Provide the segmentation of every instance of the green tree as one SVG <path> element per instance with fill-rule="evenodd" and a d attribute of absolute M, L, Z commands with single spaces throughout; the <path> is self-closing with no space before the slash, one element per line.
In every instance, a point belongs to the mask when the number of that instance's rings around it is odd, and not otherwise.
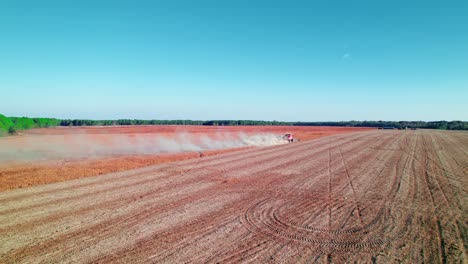
<path fill-rule="evenodd" d="M 13 126 L 11 126 L 10 128 L 9 126 L 8 133 L 14 135 L 12 134 L 16 134 L 17 131 L 15 127 Z"/>

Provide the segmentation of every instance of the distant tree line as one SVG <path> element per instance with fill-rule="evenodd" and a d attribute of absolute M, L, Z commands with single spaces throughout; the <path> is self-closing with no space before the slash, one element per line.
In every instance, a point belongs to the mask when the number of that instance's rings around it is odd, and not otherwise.
<path fill-rule="evenodd" d="M 183 120 L 147 120 L 129 119 L 107 120 L 98 120 L 76 119 L 73 120 L 69 119 L 61 120 L 60 119 L 59 126 L 104 126 L 127 125 L 203 125 L 205 121 Z"/>
<path fill-rule="evenodd" d="M 92 120 L 80 119 L 70 120 L 60 120 L 59 126 L 101 126 L 124 125 L 193 125 L 216 126 L 253 126 L 276 125 L 294 125 L 290 122 L 270 121 L 239 120 L 211 120 L 207 121 L 193 120 L 146 120 L 130 119 L 108 120 Z"/>
<path fill-rule="evenodd" d="M 360 127 L 394 128 L 398 129 L 407 128 L 440 129 L 445 130 L 468 130 L 468 122 L 464 121 L 433 121 L 429 122 L 421 121 L 351 121 L 329 122 L 293 122 L 271 121 L 245 120 L 210 120 L 206 121 L 196 120 L 149 120 L 129 119 L 107 120 L 71 119 L 39 118 L 17 117 L 7 117 L 0 114 L 0 135 L 9 133 L 13 134 L 21 130 L 25 130 L 35 128 L 44 128 L 60 126 L 103 126 L 126 125 L 193 125 L 216 126 L 263 126 L 270 125 L 293 126 L 337 126 Z"/>
<path fill-rule="evenodd" d="M 428 122 L 422 121 L 343 121 L 341 122 L 294 122 L 293 125 L 296 126 L 341 126 L 360 127 L 395 128 L 399 129 L 406 128 L 436 129 L 449 130 L 468 130 L 468 122 L 464 121 L 432 121 Z"/>
<path fill-rule="evenodd" d="M 35 128 L 42 128 L 55 127 L 60 125 L 60 120 L 53 118 L 39 118 L 17 117 L 7 117 L 0 114 L 0 136 L 7 133 L 11 134 L 15 134 L 17 131 L 30 129 Z"/>

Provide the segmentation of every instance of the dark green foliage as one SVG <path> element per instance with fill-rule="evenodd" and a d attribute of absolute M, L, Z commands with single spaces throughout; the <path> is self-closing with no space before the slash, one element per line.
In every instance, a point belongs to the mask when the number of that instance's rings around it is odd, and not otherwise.
<path fill-rule="evenodd" d="M 51 118 L 6 117 L 0 114 L 0 135 L 9 132 L 10 127 L 13 127 L 14 131 L 35 128 L 42 128 L 60 126 L 102 126 L 125 125 L 193 125 L 216 126 L 260 126 L 271 125 L 294 126 L 338 126 L 361 127 L 396 128 L 396 129 L 415 128 L 453 130 L 468 130 L 468 122 L 464 121 L 433 121 L 429 122 L 421 121 L 351 121 L 329 122 L 292 122 L 270 121 L 246 120 L 210 120 L 206 121 L 194 120 L 149 120 L 127 119 L 112 120 L 64 119 L 62 120 Z"/>
<path fill-rule="evenodd" d="M 300 122 L 294 123 L 294 125 L 313 126 L 340 126 L 363 127 L 391 127 L 399 129 L 410 128 L 434 129 L 451 130 L 468 130 L 468 122 L 464 121 L 432 121 L 428 122 L 422 121 L 365 121 L 345 121 L 343 122 Z"/>
<path fill-rule="evenodd" d="M 12 134 L 16 134 L 16 132 L 17 132 L 15 127 L 13 126 L 11 126 L 10 128 L 9 126 L 8 133 L 14 135 Z"/>
<path fill-rule="evenodd" d="M 17 117 L 6 117 L 0 114 L 0 135 L 5 134 L 7 132 L 14 135 L 17 131 L 35 128 L 41 128 L 54 127 L 60 124 L 60 120 L 51 118 L 39 118 Z"/>
<path fill-rule="evenodd" d="M 18 130 L 23 130 L 35 128 L 42 128 L 53 127 L 57 126 L 60 122 L 58 119 L 50 118 L 38 118 L 18 117 L 10 117 L 10 118 L 14 124 L 15 128 Z"/>
<path fill-rule="evenodd" d="M 129 119 L 107 120 L 90 120 L 80 119 L 70 120 L 66 119 L 61 121 L 60 119 L 59 126 L 102 126 L 125 125 L 203 125 L 206 121 L 182 120 L 147 120 Z"/>
<path fill-rule="evenodd" d="M 52 118 L 33 118 L 34 123 L 39 127 L 42 128 L 53 127 L 57 126 L 60 122 L 60 120 Z"/>
<path fill-rule="evenodd" d="M 454 122 L 449 122 L 447 125 L 447 129 L 450 130 L 468 130 L 468 122 L 458 121 L 452 121 Z"/>
<path fill-rule="evenodd" d="M 10 118 L 6 117 L 5 116 L 0 114 L 0 135 L 5 134 L 6 134 L 11 126 L 13 126 L 13 123 Z"/>
<path fill-rule="evenodd" d="M 246 120 L 209 120 L 211 121 L 206 121 L 202 122 L 202 125 L 211 126 L 211 125 L 226 126 L 238 126 L 236 125 L 245 126 L 255 126 L 276 125 L 280 125 L 287 126 L 294 125 L 294 123 L 290 122 L 270 121 L 266 121 Z"/>
<path fill-rule="evenodd" d="M 468 122 L 462 121 L 435 121 L 431 122 L 419 121 L 352 121 L 330 122 L 292 122 L 270 121 L 246 120 L 210 120 L 206 121 L 194 120 L 148 120 L 126 119 L 121 119 L 117 120 L 61 120 L 59 123 L 60 126 L 98 126 L 121 125 L 193 125 L 216 126 L 260 126 L 271 125 L 294 126 L 339 126 L 360 127 L 401 128 L 419 128 L 457 130 L 468 130 Z"/>
<path fill-rule="evenodd" d="M 22 130 L 31 129 L 37 127 L 37 126 L 32 118 L 22 117 L 10 117 L 10 118 L 13 122 L 16 129 L 18 130 Z"/>

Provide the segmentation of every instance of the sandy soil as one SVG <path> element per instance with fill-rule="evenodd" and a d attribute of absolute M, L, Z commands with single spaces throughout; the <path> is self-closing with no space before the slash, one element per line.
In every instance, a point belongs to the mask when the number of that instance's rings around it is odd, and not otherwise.
<path fill-rule="evenodd" d="M 206 126 L 117 126 L 113 127 L 62 127 L 46 129 L 36 129 L 25 131 L 21 136 L 0 138 L 0 146 L 8 142 L 8 146 L 21 147 L 27 150 L 40 144 L 56 145 L 57 151 L 62 151 L 65 156 L 71 151 L 67 148 L 62 150 L 64 142 L 77 149 L 79 153 L 85 151 L 84 147 L 94 143 L 98 143 L 105 146 L 125 142 L 130 149 L 135 144 L 145 145 L 145 141 L 155 137 L 174 138 L 180 135 L 196 135 L 214 138 L 226 135 L 269 133 L 280 135 L 287 132 L 294 133 L 295 137 L 305 141 L 329 135 L 358 131 L 369 130 L 369 128 L 327 127 L 299 127 L 265 126 L 254 127 L 250 126 L 220 127 Z M 19 154 L 14 161 L 3 162 L 0 156 L 0 191 L 8 190 L 93 176 L 114 172 L 127 170 L 152 165 L 212 155 L 229 151 L 235 151 L 240 148 L 229 149 L 194 151 L 185 151 L 181 153 L 148 153 L 144 155 L 137 153 L 145 151 L 138 149 L 133 150 L 138 154 L 130 153 L 118 153 L 119 149 L 104 155 L 79 155 L 75 157 L 57 158 L 61 153 L 48 157 L 48 153 L 39 153 L 40 159 L 25 158 Z"/>
<path fill-rule="evenodd" d="M 253 148 L 212 156 L 156 165 L 128 171 L 4 192 L 0 194 L 0 263 L 65 263 L 78 262 L 106 263 L 110 262 L 125 263 L 240 263 L 337 263 L 348 262 L 373 263 L 466 263 L 467 227 L 468 133 L 434 131 L 374 131 L 336 135 L 294 144 Z"/>

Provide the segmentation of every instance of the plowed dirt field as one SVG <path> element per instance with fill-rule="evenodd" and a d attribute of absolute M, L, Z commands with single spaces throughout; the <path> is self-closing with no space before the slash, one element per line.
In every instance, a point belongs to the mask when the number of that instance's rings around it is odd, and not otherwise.
<path fill-rule="evenodd" d="M 411 131 L 390 131 L 374 130 L 335 135 L 304 142 L 268 147 L 253 148 L 211 156 L 163 164 L 116 173 L 4 192 L 0 192 L 0 263 L 84 263 L 88 262 L 105 263 L 111 262 L 130 263 L 236 263 L 240 262 L 261 263 L 337 263 L 348 262 L 383 263 L 466 263 L 468 238 L 467 206 L 468 172 L 468 133 L 423 130 Z"/>
<path fill-rule="evenodd" d="M 250 146 L 243 144 L 232 144 L 234 139 L 242 135 L 246 137 L 257 135 L 281 136 L 288 132 L 294 134 L 296 138 L 305 141 L 325 136 L 360 131 L 372 130 L 372 128 L 344 127 L 278 126 L 190 126 L 158 125 L 155 126 L 60 127 L 28 130 L 17 136 L 0 138 L 0 191 L 8 190 L 99 175 L 170 162 L 209 156 L 232 151 L 236 151 Z M 206 148 L 195 151 L 189 146 L 208 139 L 212 141 L 212 148 Z M 166 140 L 165 147 L 159 144 L 158 140 Z M 185 142 L 185 146 L 180 145 Z"/>

